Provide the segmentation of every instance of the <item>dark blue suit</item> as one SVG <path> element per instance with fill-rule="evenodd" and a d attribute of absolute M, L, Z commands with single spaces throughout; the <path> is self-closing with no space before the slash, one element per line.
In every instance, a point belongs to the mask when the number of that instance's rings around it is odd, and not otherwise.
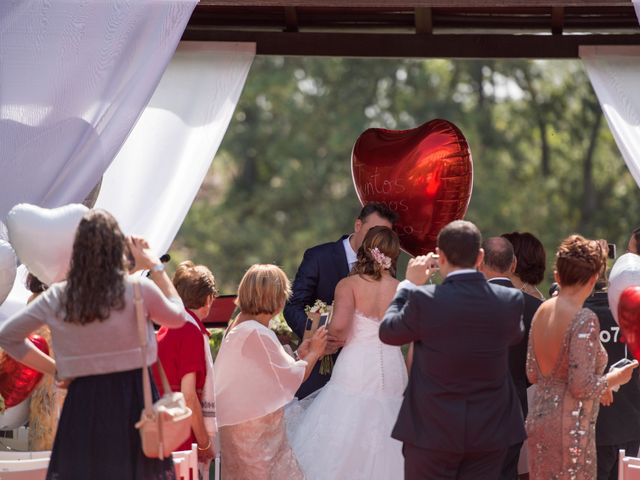
<path fill-rule="evenodd" d="M 509 372 L 509 347 L 522 339 L 524 331 L 522 320 L 524 301 L 521 291 L 488 283 L 482 273 L 471 272 L 448 276 L 441 285 L 401 288 L 394 298 L 380 326 L 380 339 L 386 344 L 399 345 L 415 342 L 413 363 L 405 396 L 392 436 L 404 443 L 406 479 L 432 478 L 481 479 L 494 480 L 498 477 L 507 448 L 524 440 L 525 432 L 520 402 Z"/>
<path fill-rule="evenodd" d="M 291 329 L 302 339 L 307 319 L 304 309 L 306 305 L 312 306 L 318 298 L 329 305 L 333 302 L 336 284 L 350 272 L 343 244 L 343 240 L 348 236 L 343 236 L 340 240 L 312 247 L 305 252 L 292 286 L 293 294 L 284 309 L 284 317 Z M 330 378 L 330 374 L 324 375 L 319 374 L 320 362 L 318 362 L 306 382 L 303 383 L 297 393 L 298 398 L 304 398 L 326 384 Z M 338 356 L 334 354 L 334 361 Z"/>

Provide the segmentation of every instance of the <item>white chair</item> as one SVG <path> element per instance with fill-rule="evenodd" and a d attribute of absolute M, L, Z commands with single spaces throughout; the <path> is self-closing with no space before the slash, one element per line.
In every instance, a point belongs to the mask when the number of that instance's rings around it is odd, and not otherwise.
<path fill-rule="evenodd" d="M 626 456 L 625 450 L 621 449 L 619 452 L 618 480 L 640 480 L 640 458 L 634 457 Z"/>
<path fill-rule="evenodd" d="M 193 443 L 191 450 L 174 452 L 172 453 L 177 479 L 178 480 L 198 480 L 198 467 L 197 444 Z"/>

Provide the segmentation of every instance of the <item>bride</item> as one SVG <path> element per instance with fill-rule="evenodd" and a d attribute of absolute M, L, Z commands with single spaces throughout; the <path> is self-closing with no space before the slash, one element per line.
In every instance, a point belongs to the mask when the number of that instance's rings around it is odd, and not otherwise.
<path fill-rule="evenodd" d="M 402 443 L 389 437 L 398 415 L 407 381 L 407 372 L 400 348 L 384 345 L 378 338 L 379 324 L 396 291 L 395 266 L 400 249 L 397 235 L 388 227 L 374 227 L 369 230 L 357 255 L 357 261 L 348 277 L 339 282 L 336 288 L 334 313 L 328 332 L 346 342 L 336 362 L 330 381 L 314 395 L 289 408 L 288 428 L 291 445 L 308 480 L 361 479 L 397 479 L 403 477 Z"/>

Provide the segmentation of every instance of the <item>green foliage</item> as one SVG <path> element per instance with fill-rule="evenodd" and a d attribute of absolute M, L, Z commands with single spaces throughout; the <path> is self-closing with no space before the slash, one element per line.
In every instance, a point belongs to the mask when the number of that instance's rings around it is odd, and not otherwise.
<path fill-rule="evenodd" d="M 550 280 L 553 253 L 561 238 L 576 231 L 591 237 L 606 238 L 623 249 L 628 234 L 638 220 L 630 206 L 638 204 L 640 193 L 619 154 L 581 64 L 574 61 L 507 61 L 393 60 L 257 57 L 231 124 L 207 178 L 177 238 L 173 251 L 176 262 L 187 257 L 211 267 L 223 292 L 234 292 L 246 268 L 256 262 L 280 264 L 292 278 L 306 248 L 321 242 L 333 241 L 351 231 L 359 206 L 350 173 L 350 151 L 359 133 L 372 126 L 406 130 L 436 117 L 456 122 L 468 139 L 474 158 L 474 189 L 467 218 L 477 223 L 486 237 L 513 230 L 530 231 L 541 238 L 548 251 Z"/>

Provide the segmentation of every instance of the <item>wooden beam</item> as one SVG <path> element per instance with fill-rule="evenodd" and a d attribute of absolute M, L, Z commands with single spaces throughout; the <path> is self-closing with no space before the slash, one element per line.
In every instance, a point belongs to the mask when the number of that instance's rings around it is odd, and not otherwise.
<path fill-rule="evenodd" d="M 416 33 L 421 34 L 433 34 L 433 27 L 432 8 L 415 8 L 415 23 Z"/>
<path fill-rule="evenodd" d="M 552 7 L 551 12 L 551 28 L 552 34 L 556 35 L 560 35 L 563 33 L 564 21 L 564 7 Z"/>
<path fill-rule="evenodd" d="M 285 31 L 290 32 L 298 32 L 298 24 L 297 13 L 295 7 L 284 7 L 285 21 L 286 28 Z"/>
<path fill-rule="evenodd" d="M 346 2 L 342 0 L 201 0 L 195 10 L 208 6 L 259 7 L 311 7 L 334 8 L 370 8 L 375 7 L 430 8 L 472 8 L 476 7 L 487 8 L 530 7 L 565 7 L 630 6 L 630 0 L 350 0 Z"/>
<path fill-rule="evenodd" d="M 414 34 L 389 34 L 270 32 L 258 31 L 229 31 L 217 30 L 199 26 L 188 26 L 183 36 L 182 40 L 203 41 L 255 42 L 258 55 L 359 57 L 400 58 L 406 57 L 425 58 L 528 58 L 573 59 L 578 58 L 578 49 L 580 45 L 640 45 L 640 34 L 634 35 L 513 35 L 440 34 L 419 36 Z"/>

